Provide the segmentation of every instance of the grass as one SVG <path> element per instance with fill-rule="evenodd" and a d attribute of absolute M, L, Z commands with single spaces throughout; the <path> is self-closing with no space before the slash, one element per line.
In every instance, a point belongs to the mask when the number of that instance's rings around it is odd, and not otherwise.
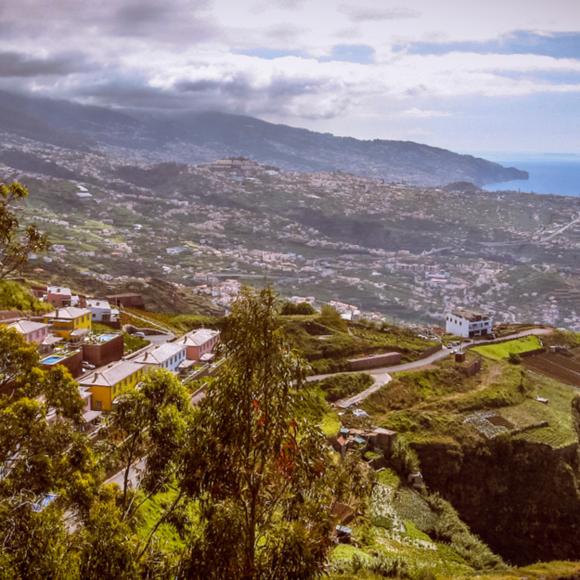
<path fill-rule="evenodd" d="M 325 393 L 327 401 L 332 402 L 358 394 L 373 384 L 373 380 L 371 376 L 365 373 L 347 373 L 330 377 L 314 382 L 313 385 L 321 389 Z"/>
<path fill-rule="evenodd" d="M 530 380 L 534 389 L 522 403 L 502 409 L 500 414 L 514 425 L 515 429 L 522 429 L 544 421 L 548 421 L 548 426 L 525 431 L 516 435 L 515 438 L 546 444 L 554 448 L 558 448 L 572 444 L 576 441 L 576 435 L 573 424 L 571 410 L 571 402 L 578 390 L 572 387 L 540 374 L 530 373 Z M 548 404 L 544 404 L 535 400 L 536 395 L 550 400 Z"/>
<path fill-rule="evenodd" d="M 540 340 L 537 336 L 529 336 L 521 338 L 499 343 L 473 347 L 472 350 L 486 357 L 496 361 L 507 360 L 511 354 L 519 354 L 535 350 L 542 348 L 542 344 Z"/>

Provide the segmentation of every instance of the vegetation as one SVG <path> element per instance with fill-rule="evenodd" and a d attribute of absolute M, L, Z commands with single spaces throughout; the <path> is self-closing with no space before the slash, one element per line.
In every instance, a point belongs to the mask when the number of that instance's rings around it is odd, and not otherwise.
<path fill-rule="evenodd" d="M 192 539 L 184 569 L 189 577 L 210 578 L 214 577 L 275 578 L 311 577 L 322 571 L 330 544 L 328 513 L 332 499 L 332 486 L 328 476 L 329 458 L 321 432 L 295 417 L 304 375 L 303 363 L 288 348 L 275 316 L 276 297 L 269 289 L 256 296 L 247 291 L 235 305 L 222 337 L 228 357 L 217 378 L 209 387 L 192 427 L 186 461 L 180 486 L 186 495 L 200 499 L 200 525 L 197 536 Z"/>
<path fill-rule="evenodd" d="M 332 376 L 312 383 L 312 385 L 319 388 L 326 394 L 326 401 L 333 402 L 350 397 L 363 391 L 374 383 L 371 376 L 365 373 L 348 373 Z"/>
<path fill-rule="evenodd" d="M 505 360 L 512 356 L 542 348 L 542 344 L 538 336 L 530 336 L 498 343 L 473 347 L 472 350 L 488 358 L 495 360 Z"/>
<path fill-rule="evenodd" d="M 13 182 L 9 184 L 0 183 L 0 281 L 5 279 L 9 276 L 19 272 L 27 262 L 29 254 L 33 252 L 42 252 L 48 248 L 48 240 L 45 234 L 40 233 L 36 226 L 32 225 L 22 227 L 16 213 L 16 206 L 28 196 L 28 190 L 18 182 Z"/>
<path fill-rule="evenodd" d="M 44 312 L 52 308 L 48 305 L 38 300 L 23 286 L 15 281 L 4 280 L 0 282 L 0 309 L 25 311 L 37 313 Z"/>
<path fill-rule="evenodd" d="M 309 303 L 305 302 L 295 303 L 288 301 L 282 305 L 280 312 L 283 315 L 287 315 L 291 316 L 298 315 L 310 315 L 315 314 L 315 310 Z"/>

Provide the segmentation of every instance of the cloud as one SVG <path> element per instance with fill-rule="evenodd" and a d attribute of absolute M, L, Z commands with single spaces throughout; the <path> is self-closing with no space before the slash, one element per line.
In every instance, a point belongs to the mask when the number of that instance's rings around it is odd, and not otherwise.
<path fill-rule="evenodd" d="M 452 114 L 446 111 L 437 110 L 433 110 L 414 108 L 410 109 L 404 110 L 399 113 L 399 116 L 404 118 L 419 119 L 437 118 L 444 117 L 448 117 Z"/>
<path fill-rule="evenodd" d="M 0 77 L 34 77 L 38 76 L 55 75 L 60 76 L 78 72 L 86 71 L 94 67 L 86 56 L 79 52 L 70 52 L 51 55 L 38 56 L 12 51 L 0 52 Z"/>
<path fill-rule="evenodd" d="M 353 22 L 364 22 L 385 21 L 406 19 L 419 17 L 421 12 L 407 7 L 383 7 L 375 5 L 373 6 L 365 6 L 358 4 L 354 5 L 342 4 L 339 10 L 347 15 Z"/>

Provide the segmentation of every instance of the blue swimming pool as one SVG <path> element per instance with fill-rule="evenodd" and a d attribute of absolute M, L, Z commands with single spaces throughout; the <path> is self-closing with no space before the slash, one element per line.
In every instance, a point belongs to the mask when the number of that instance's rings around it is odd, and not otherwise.
<path fill-rule="evenodd" d="M 53 355 L 42 359 L 41 364 L 47 365 L 51 365 L 56 364 L 62 361 L 63 357 L 61 356 Z"/>
<path fill-rule="evenodd" d="M 100 334 L 98 338 L 100 342 L 107 342 L 117 337 L 119 335 L 115 333 L 110 333 L 112 334 Z"/>

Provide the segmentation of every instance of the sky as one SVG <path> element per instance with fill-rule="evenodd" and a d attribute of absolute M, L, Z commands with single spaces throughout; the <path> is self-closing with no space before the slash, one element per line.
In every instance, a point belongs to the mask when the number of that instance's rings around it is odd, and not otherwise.
<path fill-rule="evenodd" d="M 175 110 L 215 110 L 255 116 L 264 120 L 365 139 L 385 138 L 418 141 L 463 152 L 494 152 L 507 158 L 513 153 L 580 153 L 580 0 L 238 0 L 0 0 L 0 88 L 112 107 Z"/>

